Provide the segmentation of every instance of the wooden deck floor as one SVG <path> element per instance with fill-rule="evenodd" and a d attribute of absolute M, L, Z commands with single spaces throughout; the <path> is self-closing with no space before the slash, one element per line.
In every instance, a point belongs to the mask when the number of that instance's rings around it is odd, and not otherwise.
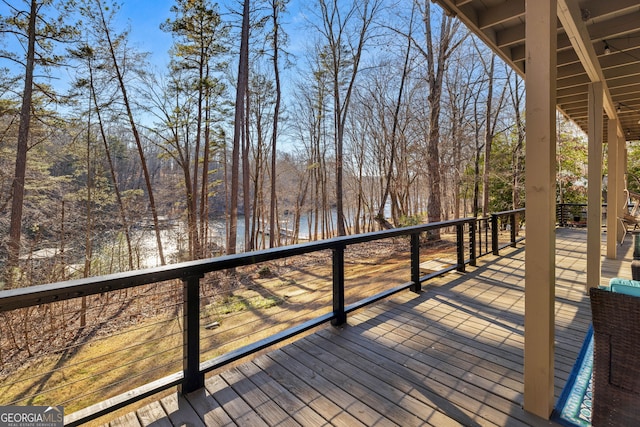
<path fill-rule="evenodd" d="M 288 345 L 209 378 L 204 389 L 185 397 L 172 394 L 115 420 L 109 425 L 272 426 L 384 426 L 388 425 L 536 426 L 555 425 L 522 410 L 523 393 L 524 247 L 502 251 L 505 256 L 481 258 L 477 268 L 469 268 L 466 273 L 452 273 L 429 282 L 419 296 L 408 291 L 349 317 L 347 326 L 340 329 L 328 327 Z M 586 276 L 586 229 L 558 229 L 557 241 L 555 395 L 557 399 L 574 363 L 590 321 L 590 310 L 584 287 Z M 604 260 L 603 283 L 615 275 L 630 276 L 631 241 L 628 237 L 616 260 Z"/>

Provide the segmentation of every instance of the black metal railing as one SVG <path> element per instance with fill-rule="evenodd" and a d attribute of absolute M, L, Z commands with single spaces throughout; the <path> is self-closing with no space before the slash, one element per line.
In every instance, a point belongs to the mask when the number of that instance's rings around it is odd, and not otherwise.
<path fill-rule="evenodd" d="M 559 227 L 585 227 L 587 219 L 587 203 L 558 203 L 556 206 L 556 222 Z M 605 202 L 602 206 L 602 226 L 606 226 L 607 216 L 607 205 Z"/>
<path fill-rule="evenodd" d="M 514 247 L 519 242 L 524 240 L 524 236 L 519 236 L 522 225 L 524 218 L 525 208 L 494 213 L 487 217 L 482 217 L 477 219 L 475 225 L 475 236 L 473 242 L 477 248 L 476 252 L 478 257 L 489 254 L 499 255 L 499 250 L 509 246 Z M 504 231 L 508 231 L 508 236 L 504 238 Z"/>
<path fill-rule="evenodd" d="M 524 219 L 525 208 L 520 209 L 500 212 L 491 214 L 492 240 L 491 238 L 493 255 L 499 255 L 499 250 L 509 246 L 516 247 L 516 243 L 524 240 L 524 236 L 518 237 L 520 227 L 520 221 Z M 509 237 L 510 237 L 506 243 L 500 241 L 499 232 L 501 228 L 509 231 Z"/>
<path fill-rule="evenodd" d="M 64 421 L 69 425 L 78 425 L 175 386 L 182 392 L 187 393 L 203 387 L 206 373 L 328 322 L 337 325 L 344 324 L 349 313 L 406 289 L 420 293 L 423 282 L 454 270 L 464 273 L 466 264 L 475 265 L 478 257 L 491 253 L 497 255 L 502 248 L 514 245 L 525 238 L 517 236 L 525 209 L 495 213 L 489 218 L 467 218 L 351 236 L 338 237 L 326 240 L 189 262 L 149 269 L 9 290 L 0 291 L 0 314 L 80 298 L 112 293 L 119 290 L 131 290 L 146 285 L 179 280 L 182 284 L 182 370 L 71 414 Z M 201 279 L 208 273 L 234 269 L 245 266 L 327 250 L 331 251 L 332 279 L 332 311 L 203 362 L 200 361 L 201 352 L 200 343 Z M 406 236 L 410 237 L 410 281 L 379 292 L 349 305 L 345 304 L 345 249 L 351 245 Z M 421 244 L 434 230 L 455 229 L 456 260 L 454 264 L 423 275 L 420 266 Z M 507 237 L 499 231 L 510 231 Z"/>

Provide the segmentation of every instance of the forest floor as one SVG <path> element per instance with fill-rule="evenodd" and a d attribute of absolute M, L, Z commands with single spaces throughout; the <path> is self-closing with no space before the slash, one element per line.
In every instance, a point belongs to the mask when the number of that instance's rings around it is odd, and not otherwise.
<path fill-rule="evenodd" d="M 0 339 L 0 405 L 64 405 L 66 414 L 182 370 L 182 283 L 174 282 L 98 296 L 86 301 L 87 310 L 82 311 L 80 301 L 49 308 L 38 307 L 18 313 L 3 314 Z M 201 282 L 201 361 L 210 359 L 324 314 L 332 311 L 332 281 L 331 250 L 237 269 L 235 274 L 208 274 Z M 387 289 L 406 283 L 410 280 L 410 256 L 408 239 L 397 238 L 350 246 L 345 250 L 345 300 L 348 305 Z M 444 236 L 440 242 L 421 248 L 422 265 L 455 263 L 455 236 Z"/>

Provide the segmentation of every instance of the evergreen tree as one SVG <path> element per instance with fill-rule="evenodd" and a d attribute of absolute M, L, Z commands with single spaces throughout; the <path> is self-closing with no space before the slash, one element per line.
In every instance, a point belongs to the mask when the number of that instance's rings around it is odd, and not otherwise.
<path fill-rule="evenodd" d="M 57 43 L 70 40 L 76 33 L 75 26 L 65 24 L 66 8 L 64 3 L 47 0 L 23 0 L 20 4 L 10 5 L 11 14 L 0 18 L 0 30 L 4 36 L 10 35 L 16 38 L 21 50 L 15 52 L 1 51 L 0 55 L 24 67 L 24 76 L 19 128 L 17 136 L 17 147 L 15 167 L 11 190 L 12 199 L 9 238 L 6 249 L 7 257 L 5 276 L 8 287 L 13 287 L 14 269 L 17 265 L 20 253 L 23 223 L 23 209 L 25 194 L 25 178 L 27 170 L 27 154 L 29 147 L 30 131 L 33 107 L 32 105 L 34 88 L 34 72 L 37 66 L 42 67 L 45 71 L 62 63 L 62 58 L 54 53 L 54 48 Z"/>
<path fill-rule="evenodd" d="M 178 0 L 170 10 L 176 16 L 160 25 L 163 30 L 172 34 L 174 38 L 174 43 L 170 52 L 172 58 L 170 66 L 173 74 L 180 79 L 172 78 L 172 92 L 180 105 L 176 105 L 176 111 L 192 113 L 191 117 L 184 117 L 180 127 L 174 129 L 174 137 L 170 150 L 183 171 L 187 200 L 187 218 L 190 254 L 192 258 L 204 257 L 207 248 L 209 177 L 209 169 L 213 154 L 211 148 L 218 148 L 212 139 L 212 128 L 217 120 L 216 114 L 220 107 L 222 97 L 226 90 L 226 86 L 217 74 L 226 68 L 225 57 L 228 51 L 228 41 L 229 28 L 222 20 L 217 5 L 207 0 Z"/>

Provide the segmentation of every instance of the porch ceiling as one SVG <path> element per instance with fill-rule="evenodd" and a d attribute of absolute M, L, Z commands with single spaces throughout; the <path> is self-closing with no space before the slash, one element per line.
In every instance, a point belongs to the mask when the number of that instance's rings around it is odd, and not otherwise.
<path fill-rule="evenodd" d="M 588 128 L 587 113 L 588 96 L 587 84 L 594 81 L 602 81 L 604 85 L 605 139 L 607 134 L 607 118 L 619 118 L 618 134 L 624 135 L 626 140 L 639 140 L 640 134 L 640 2 L 636 0 L 558 0 L 557 79 L 557 107 L 587 133 Z M 523 76 L 525 76 L 525 0 L 434 0 L 448 13 L 458 17 L 465 24 L 501 57 Z"/>

